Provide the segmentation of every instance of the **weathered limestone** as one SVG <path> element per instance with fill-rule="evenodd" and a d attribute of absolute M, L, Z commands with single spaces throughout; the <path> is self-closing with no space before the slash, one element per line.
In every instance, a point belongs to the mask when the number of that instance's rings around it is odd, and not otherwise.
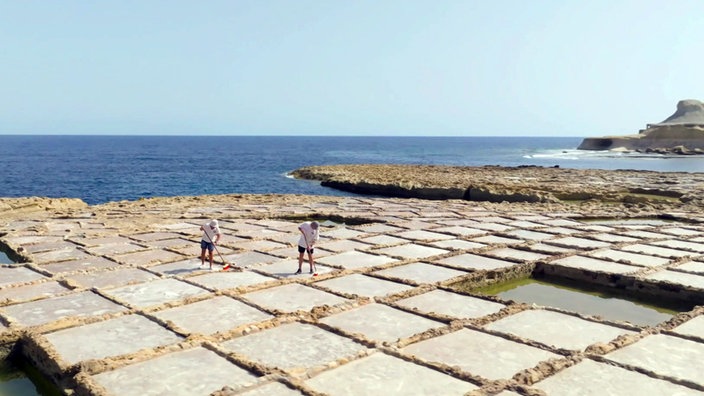
<path fill-rule="evenodd" d="M 572 393 L 597 394 L 702 394 L 704 386 L 696 364 L 704 354 L 704 216 L 694 202 L 668 201 L 651 204 L 580 202 L 501 203 L 387 198 L 231 195 L 150 199 L 67 209 L 11 212 L 0 218 L 0 242 L 21 261 L 0 267 L 0 346 L 13 345 L 68 393 L 78 396 L 164 394 L 177 395 L 350 394 L 530 395 Z M 481 294 L 476 288 L 543 272 L 577 281 L 688 303 L 693 309 L 676 315 L 664 314 L 650 325 L 603 317 L 594 313 L 550 308 Z M 318 276 L 292 274 L 297 267 L 296 226 L 301 220 L 322 219 L 322 237 L 316 249 Z M 217 216 L 225 235 L 220 245 L 225 261 L 237 266 L 240 271 L 221 271 L 222 258 L 217 256 L 213 271 L 200 265 L 198 225 Z"/>
<path fill-rule="evenodd" d="M 456 194 L 453 199 L 488 202 L 566 203 L 575 202 L 596 206 L 604 202 L 621 203 L 650 208 L 676 207 L 691 211 L 694 207 L 704 207 L 704 173 L 634 171 L 630 170 L 605 170 L 546 168 L 532 166 L 514 167 L 487 166 L 481 167 L 460 167 L 429 165 L 330 165 L 306 167 L 293 171 L 292 175 L 298 178 L 320 181 L 322 185 L 342 190 L 380 196 L 432 199 L 447 199 L 448 191 L 465 190 L 466 194 Z M 464 226 L 470 228 L 478 228 L 472 224 Z M 481 194 L 471 193 L 481 189 Z"/>
<path fill-rule="evenodd" d="M 680 154 L 704 154 L 704 103 L 697 100 L 684 100 L 677 103 L 677 111 L 661 123 L 653 124 L 648 124 L 646 129 L 635 135 L 617 136 L 608 136 L 596 138 L 585 138 L 577 149 L 588 150 L 633 150 L 645 152 Z"/>

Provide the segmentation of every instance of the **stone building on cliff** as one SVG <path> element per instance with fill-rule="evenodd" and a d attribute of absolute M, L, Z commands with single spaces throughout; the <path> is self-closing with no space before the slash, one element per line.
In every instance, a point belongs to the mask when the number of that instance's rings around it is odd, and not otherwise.
<path fill-rule="evenodd" d="M 577 149 L 584 150 L 616 150 L 663 153 L 690 154 L 704 154 L 704 103 L 698 100 L 689 99 L 678 102 L 676 112 L 660 123 L 647 124 L 646 129 L 640 130 L 638 134 L 621 136 L 609 136 L 593 138 L 585 138 Z"/>

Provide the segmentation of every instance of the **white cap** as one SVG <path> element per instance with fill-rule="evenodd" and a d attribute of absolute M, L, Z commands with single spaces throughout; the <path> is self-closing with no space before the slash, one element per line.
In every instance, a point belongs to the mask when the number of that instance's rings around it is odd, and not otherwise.
<path fill-rule="evenodd" d="M 213 227 L 218 227 L 218 221 L 214 219 L 210 221 L 209 225 Z"/>

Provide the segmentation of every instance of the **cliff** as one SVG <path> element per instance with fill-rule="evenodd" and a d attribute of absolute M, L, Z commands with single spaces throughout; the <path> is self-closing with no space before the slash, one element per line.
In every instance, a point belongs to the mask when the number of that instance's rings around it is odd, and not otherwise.
<path fill-rule="evenodd" d="M 697 100 L 683 100 L 678 103 L 676 112 L 660 123 L 648 124 L 646 129 L 641 131 L 637 134 L 621 136 L 608 136 L 584 139 L 578 148 L 582 150 L 630 150 L 642 152 L 685 154 L 704 154 L 704 103 Z"/>

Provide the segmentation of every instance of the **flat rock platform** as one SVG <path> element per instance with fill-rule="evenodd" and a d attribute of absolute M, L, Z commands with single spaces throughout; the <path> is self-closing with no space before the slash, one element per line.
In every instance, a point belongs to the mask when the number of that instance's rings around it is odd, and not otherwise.
<path fill-rule="evenodd" d="M 452 200 L 281 195 L 222 195 L 193 197 L 154 198 L 89 206 L 78 200 L 36 198 L 0 199 L 0 246 L 13 262 L 0 266 L 0 345 L 24 356 L 69 395 L 537 395 L 704 395 L 704 213 L 691 206 L 544 202 L 500 203 Z M 687 302 L 692 308 L 654 325 L 637 325 L 572 311 L 503 299 L 473 291 L 477 288 L 539 273 L 612 288 L 649 298 Z M 298 223 L 314 219 L 321 221 L 321 239 L 316 247 L 317 273 L 296 275 Z M 200 224 L 217 218 L 224 234 L 213 270 L 200 266 Z M 223 272 L 223 261 L 238 267 Z"/>

